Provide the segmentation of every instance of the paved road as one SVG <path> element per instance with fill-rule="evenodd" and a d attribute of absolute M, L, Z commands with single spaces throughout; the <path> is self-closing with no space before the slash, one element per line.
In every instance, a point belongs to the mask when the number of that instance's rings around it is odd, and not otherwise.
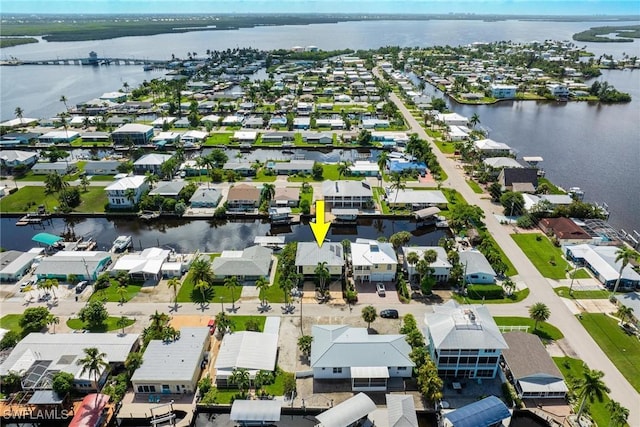
<path fill-rule="evenodd" d="M 482 207 L 485 213 L 485 222 L 490 233 L 508 256 L 518 271 L 520 280 L 525 282 L 530 289 L 530 296 L 523 302 L 506 306 L 502 305 L 489 305 L 492 315 L 513 314 L 517 313 L 522 316 L 528 316 L 528 307 L 537 302 L 543 302 L 550 308 L 551 314 L 549 321 L 561 330 L 570 346 L 583 361 L 592 369 L 598 369 L 605 373 L 604 379 L 611 391 L 610 396 L 630 410 L 629 422 L 631 426 L 640 426 L 640 396 L 581 325 L 572 312 L 554 292 L 547 279 L 543 277 L 510 236 L 511 227 L 502 225 L 492 214 L 502 208 L 494 205 L 487 199 L 473 192 L 466 182 L 462 171 L 456 168 L 453 160 L 447 157 L 438 150 L 433 149 L 441 166 L 448 176 L 445 186 L 454 188 L 461 193 L 468 202 Z M 434 147 L 433 140 L 426 133 L 395 93 L 391 93 L 390 97 L 403 114 L 411 129 L 422 138 L 432 143 Z"/>

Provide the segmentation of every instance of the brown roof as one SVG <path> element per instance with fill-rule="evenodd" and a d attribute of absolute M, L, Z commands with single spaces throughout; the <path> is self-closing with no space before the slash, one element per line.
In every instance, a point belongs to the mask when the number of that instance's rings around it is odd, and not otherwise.
<path fill-rule="evenodd" d="M 504 338 L 510 348 L 502 350 L 502 354 L 513 375 L 516 380 L 541 374 L 558 378 L 563 380 L 563 376 L 546 350 L 539 337 L 535 335 L 518 331 L 503 333 Z"/>
<path fill-rule="evenodd" d="M 565 217 L 561 217 L 557 218 L 544 218 L 540 220 L 540 227 L 547 230 L 552 230 L 556 237 L 561 240 L 572 239 L 579 239 L 590 240 L 591 236 L 583 229 L 570 219 Z"/>
<path fill-rule="evenodd" d="M 276 200 L 300 200 L 300 188 L 294 188 L 288 187 L 284 188 L 280 187 L 275 189 L 275 193 L 273 199 Z"/>
<path fill-rule="evenodd" d="M 229 189 L 228 196 L 227 200 L 231 201 L 240 200 L 260 200 L 260 191 L 254 186 L 249 185 L 245 184 L 240 184 L 234 186 Z"/>

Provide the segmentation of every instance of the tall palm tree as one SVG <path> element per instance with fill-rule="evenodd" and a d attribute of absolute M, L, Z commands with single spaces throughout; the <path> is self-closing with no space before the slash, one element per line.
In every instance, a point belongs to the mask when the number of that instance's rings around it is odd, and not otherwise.
<path fill-rule="evenodd" d="M 541 302 L 539 302 L 534 304 L 530 307 L 529 312 L 530 318 L 535 321 L 534 327 L 534 331 L 537 330 L 537 326 L 540 321 L 546 321 L 550 316 L 550 311 L 548 306 Z"/>
<path fill-rule="evenodd" d="M 210 262 L 207 258 L 201 256 L 192 262 L 191 266 L 189 270 L 189 274 L 193 283 L 197 283 L 201 281 L 204 281 L 208 283 L 212 283 L 214 278 L 213 273 Z"/>
<path fill-rule="evenodd" d="M 55 291 L 59 286 L 59 283 L 57 279 L 48 279 L 45 281 L 45 285 L 48 290 L 51 290 L 52 294 L 53 292 L 54 297 L 57 297 Z"/>
<path fill-rule="evenodd" d="M 283 291 L 285 306 L 289 306 L 290 305 L 290 301 L 291 289 L 292 291 L 294 285 L 293 281 L 289 278 L 280 281 L 279 286 L 282 291 Z"/>
<path fill-rule="evenodd" d="M 123 335 L 125 334 L 124 330 L 126 326 L 130 325 L 129 324 L 129 318 L 123 315 L 117 321 L 117 326 L 121 328 L 122 334 Z"/>
<path fill-rule="evenodd" d="M 80 184 L 83 188 L 83 192 L 87 193 L 87 188 L 90 184 L 90 182 L 86 175 L 83 175 L 80 180 Z"/>
<path fill-rule="evenodd" d="M 418 260 L 415 266 L 415 270 L 418 274 L 419 276 L 419 283 L 422 284 L 422 280 L 424 276 L 428 274 L 431 268 L 428 262 L 423 258 Z"/>
<path fill-rule="evenodd" d="M 159 331 L 164 327 L 165 323 L 169 320 L 169 316 L 168 315 L 164 313 L 160 313 L 156 310 L 154 314 L 150 315 L 149 319 L 151 322 L 150 328 L 155 331 Z"/>
<path fill-rule="evenodd" d="M 624 324 L 626 319 L 630 319 L 633 314 L 633 309 L 632 307 L 628 307 L 624 305 L 620 305 L 618 309 L 616 314 L 620 319 L 620 324 Z"/>
<path fill-rule="evenodd" d="M 406 257 L 407 264 L 413 269 L 412 273 L 415 273 L 415 267 L 418 261 L 419 261 L 419 257 L 416 252 L 409 252 Z"/>
<path fill-rule="evenodd" d="M 376 308 L 370 305 L 365 307 L 362 310 L 362 317 L 365 322 L 367 322 L 367 328 L 370 328 L 370 324 L 377 318 L 377 313 Z"/>
<path fill-rule="evenodd" d="M 261 199 L 264 201 L 270 202 L 274 196 L 275 194 L 275 185 L 270 183 L 264 183 L 262 187 L 261 194 Z"/>
<path fill-rule="evenodd" d="M 394 172 L 391 176 L 392 181 L 391 184 L 390 189 L 395 192 L 394 204 L 397 200 L 397 199 L 399 192 L 405 190 L 406 188 L 406 183 L 402 180 L 402 175 L 396 172 Z"/>
<path fill-rule="evenodd" d="M 470 119 L 469 122 L 475 129 L 476 125 L 480 124 L 480 119 L 478 114 L 476 113 L 474 113 Z"/>
<path fill-rule="evenodd" d="M 382 151 L 379 155 L 377 160 L 377 164 L 381 173 L 385 170 L 387 162 L 389 158 L 389 155 L 387 151 Z"/>
<path fill-rule="evenodd" d="M 351 172 L 350 168 L 352 164 L 348 161 L 342 161 L 344 162 L 339 162 L 337 166 L 337 170 L 339 174 L 339 179 L 340 179 L 344 176 L 348 176 Z"/>
<path fill-rule="evenodd" d="M 22 123 L 22 120 L 24 112 L 22 108 L 20 107 L 16 107 L 14 111 L 15 116 L 20 120 L 20 123 Z"/>
<path fill-rule="evenodd" d="M 121 305 L 127 302 L 127 298 L 128 294 L 127 286 L 123 286 L 118 286 L 116 290 L 117 295 L 118 293 L 119 298 L 119 302 Z"/>
<path fill-rule="evenodd" d="M 55 325 L 58 325 L 60 322 L 60 318 L 50 313 L 47 317 L 47 325 L 52 325 L 53 327 L 53 334 L 55 334 Z"/>
<path fill-rule="evenodd" d="M 317 277 L 321 293 L 324 293 L 327 280 L 331 279 L 330 278 L 330 272 L 326 261 L 322 261 L 324 262 L 319 262 L 314 270 L 314 273 Z"/>
<path fill-rule="evenodd" d="M 622 277 L 623 271 L 630 261 L 637 259 L 638 254 L 632 249 L 626 246 L 622 246 L 616 251 L 616 255 L 615 262 L 621 262 L 621 266 L 619 271 L 619 275 L 617 279 L 612 292 L 611 297 L 616 293 L 620 283 Z"/>
<path fill-rule="evenodd" d="M 585 366 L 582 376 L 576 381 L 576 394 L 579 399 L 581 399 L 581 403 L 576 418 L 578 422 L 584 410 L 587 399 L 591 401 L 597 398 L 600 402 L 603 400 L 604 394 L 610 391 L 602 379 L 604 375 L 604 372 L 596 370 L 592 370 Z"/>
<path fill-rule="evenodd" d="M 64 104 L 66 110 L 69 111 L 69 108 L 67 104 L 68 99 L 67 98 L 65 95 L 61 95 L 60 99 L 58 100 Z"/>
<path fill-rule="evenodd" d="M 224 286 L 228 288 L 230 290 L 232 297 L 232 311 L 235 312 L 235 288 L 240 285 L 237 276 L 230 276 L 224 279 Z"/>
<path fill-rule="evenodd" d="M 206 158 L 202 157 L 197 157 L 195 160 L 195 164 L 198 169 L 198 180 L 200 183 L 201 179 L 201 173 L 202 167 L 206 167 L 208 171 L 207 161 Z"/>
<path fill-rule="evenodd" d="M 229 382 L 237 387 L 240 391 L 241 395 L 245 395 L 246 391 L 250 386 L 251 381 L 249 372 L 243 368 L 234 368 L 230 377 Z"/>
<path fill-rule="evenodd" d="M 609 427 L 622 427 L 626 426 L 629 414 L 629 409 L 625 408 L 618 402 L 614 400 L 610 400 L 605 406 L 610 413 Z"/>
<path fill-rule="evenodd" d="M 45 178 L 45 192 L 49 194 L 62 192 L 61 191 L 70 185 L 68 182 L 64 180 L 62 176 L 56 173 L 49 173 Z"/>
<path fill-rule="evenodd" d="M 264 296 L 264 292 L 268 289 L 269 285 L 269 283 L 264 277 L 260 277 L 256 280 L 255 284 L 256 288 L 259 292 L 259 296 L 261 303 L 261 305 L 265 305 Z"/>
<path fill-rule="evenodd" d="M 127 200 L 131 203 L 132 207 L 135 206 L 136 196 L 136 190 L 132 188 L 129 188 L 125 190 L 124 195 Z"/>
<path fill-rule="evenodd" d="M 146 172 L 145 175 L 145 181 L 149 184 L 152 189 L 153 187 L 153 185 L 159 181 L 159 177 L 155 174 L 151 172 Z"/>
<path fill-rule="evenodd" d="M 100 389 L 98 382 L 100 373 L 109 366 L 106 360 L 106 354 L 101 352 L 95 347 L 84 348 L 84 357 L 79 359 L 76 363 L 82 367 L 80 375 L 88 373 L 90 377 L 93 376 L 96 384 L 96 391 Z M 98 393 L 96 393 L 96 401 L 98 396 Z"/>
<path fill-rule="evenodd" d="M 177 301 L 177 297 L 178 287 L 180 286 L 180 282 L 178 278 L 172 278 L 167 282 L 167 286 L 173 291 L 174 301 L 174 310 L 177 310 L 178 306 Z"/>
<path fill-rule="evenodd" d="M 201 305 L 203 308 L 206 302 L 207 302 L 207 298 L 206 293 L 210 286 L 210 284 L 203 280 L 199 280 L 194 286 L 194 290 L 198 290 L 200 291 L 202 298 Z"/>

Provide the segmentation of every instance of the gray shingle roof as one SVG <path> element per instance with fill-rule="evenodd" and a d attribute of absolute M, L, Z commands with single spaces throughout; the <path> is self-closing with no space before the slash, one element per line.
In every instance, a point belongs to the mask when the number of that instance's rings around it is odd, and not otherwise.
<path fill-rule="evenodd" d="M 348 196 L 353 197 L 372 197 L 372 191 L 370 186 L 364 181 L 343 180 L 341 181 L 324 181 L 322 184 L 322 194 L 326 197 L 344 197 Z"/>
<path fill-rule="evenodd" d="M 465 266 L 465 271 L 466 275 L 475 274 L 487 274 L 495 276 L 496 274 L 489 262 L 483 254 L 475 250 L 469 251 L 463 251 L 459 252 L 459 261 L 461 265 Z"/>
<path fill-rule="evenodd" d="M 243 249 L 241 257 L 226 257 L 223 255 L 214 259 L 212 266 L 215 276 L 231 276 L 235 275 L 252 276 L 265 276 L 269 275 L 272 259 L 272 250 L 258 245 Z"/>
<path fill-rule="evenodd" d="M 157 183 L 153 189 L 149 193 L 149 195 L 174 196 L 178 195 L 183 188 L 187 185 L 187 181 L 162 181 Z"/>
<path fill-rule="evenodd" d="M 343 266 L 345 262 L 344 259 L 344 251 L 341 243 L 326 242 L 320 247 L 314 242 L 298 242 L 297 248 L 295 266 L 315 266 L 319 263 L 326 262 L 328 266 Z"/>
<path fill-rule="evenodd" d="M 544 347 L 539 337 L 535 335 L 518 331 L 514 331 L 503 334 L 504 338 L 509 347 L 503 351 L 503 355 L 515 379 L 519 379 L 534 376 L 552 377 L 556 378 L 563 379 L 563 376 Z"/>

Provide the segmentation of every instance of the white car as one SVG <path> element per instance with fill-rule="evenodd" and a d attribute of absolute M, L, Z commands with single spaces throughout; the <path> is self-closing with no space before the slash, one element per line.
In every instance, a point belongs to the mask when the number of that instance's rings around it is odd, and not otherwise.
<path fill-rule="evenodd" d="M 376 290 L 379 296 L 385 296 L 386 294 L 386 289 L 384 283 L 380 282 L 379 282 L 377 283 L 376 284 Z"/>
<path fill-rule="evenodd" d="M 37 282 L 37 278 L 34 277 L 20 284 L 20 292 L 25 292 L 26 289 L 29 288 L 33 287 Z"/>

